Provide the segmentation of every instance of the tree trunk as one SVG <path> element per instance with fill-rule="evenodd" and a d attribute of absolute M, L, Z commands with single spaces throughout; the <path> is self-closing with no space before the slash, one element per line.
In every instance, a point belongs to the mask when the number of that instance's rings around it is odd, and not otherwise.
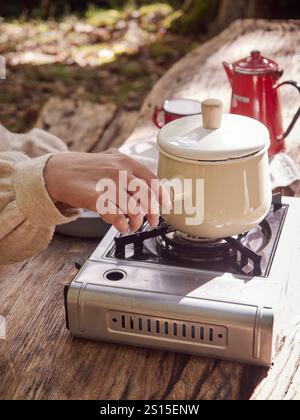
<path fill-rule="evenodd" d="M 186 34 L 193 32 L 206 32 L 208 28 L 209 23 L 216 18 L 218 9 L 219 1 L 221 0 L 185 0 L 182 6 L 183 16 L 177 20 L 172 28 L 176 30 Z"/>
<path fill-rule="evenodd" d="M 49 18 L 50 14 L 51 2 L 51 0 L 41 0 L 40 6 L 41 14 L 44 18 Z"/>
<path fill-rule="evenodd" d="M 236 1 L 228 0 L 220 0 L 219 5 L 219 9 L 217 17 L 213 23 L 212 22 L 211 28 L 213 32 L 218 32 L 226 27 L 236 19 L 247 18 L 251 18 L 256 17 L 257 5 L 257 0 L 234 0 Z"/>

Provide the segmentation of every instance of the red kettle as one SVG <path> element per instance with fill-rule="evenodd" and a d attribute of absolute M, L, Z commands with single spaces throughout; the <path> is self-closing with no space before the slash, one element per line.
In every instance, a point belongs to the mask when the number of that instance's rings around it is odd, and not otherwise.
<path fill-rule="evenodd" d="M 271 146 L 269 152 L 271 156 L 284 150 L 285 146 L 284 139 L 289 135 L 300 115 L 300 107 L 287 130 L 284 133 L 280 99 L 279 88 L 285 85 L 292 85 L 300 92 L 300 85 L 293 81 L 278 82 L 284 72 L 275 61 L 266 58 L 262 56 L 260 51 L 255 50 L 251 52 L 250 56 L 244 59 L 238 61 L 231 65 L 227 63 L 223 63 L 225 69 L 232 87 L 231 113 L 242 115 L 254 118 L 266 125 L 270 132 L 271 142 Z"/>

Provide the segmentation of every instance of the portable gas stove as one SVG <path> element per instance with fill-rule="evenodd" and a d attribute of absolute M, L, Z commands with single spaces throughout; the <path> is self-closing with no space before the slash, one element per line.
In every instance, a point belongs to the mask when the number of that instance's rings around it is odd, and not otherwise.
<path fill-rule="evenodd" d="M 92 255 L 81 268 L 74 280 L 65 289 L 65 300 L 68 329 L 73 336 L 193 354 L 268 366 L 272 363 L 272 356 L 275 345 L 275 324 L 280 321 L 279 304 L 285 296 L 293 254 L 300 242 L 300 200 L 275 196 L 268 216 L 259 227 L 244 235 L 215 242 L 201 240 L 175 232 L 162 221 L 158 229 L 151 229 L 146 222 L 138 234 L 121 235 L 112 227 Z"/>

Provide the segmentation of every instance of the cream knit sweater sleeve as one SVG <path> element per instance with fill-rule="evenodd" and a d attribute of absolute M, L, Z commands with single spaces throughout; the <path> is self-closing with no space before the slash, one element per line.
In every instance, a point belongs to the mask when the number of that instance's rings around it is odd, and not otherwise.
<path fill-rule="evenodd" d="M 22 135 L 10 133 L 0 123 L 0 264 L 7 264 L 26 259 L 45 249 L 51 240 L 56 225 L 67 223 L 77 218 L 81 212 L 77 209 L 67 208 L 63 210 L 58 208 L 48 195 L 44 182 L 43 173 L 46 162 L 55 153 L 67 150 L 65 144 L 57 138 L 41 130 L 35 129 L 27 134 Z"/>

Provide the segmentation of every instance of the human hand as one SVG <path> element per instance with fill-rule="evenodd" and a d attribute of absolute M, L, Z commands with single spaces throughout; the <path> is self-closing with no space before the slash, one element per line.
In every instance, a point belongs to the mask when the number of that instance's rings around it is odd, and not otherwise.
<path fill-rule="evenodd" d="M 145 214 L 151 227 L 157 227 L 160 213 L 159 207 L 169 208 L 171 204 L 168 194 L 158 183 L 157 177 L 145 167 L 129 157 L 115 150 L 111 150 L 103 153 L 94 154 L 69 152 L 57 154 L 50 158 L 45 168 L 44 174 L 45 184 L 48 192 L 53 201 L 57 203 L 62 203 L 75 208 L 83 208 L 95 211 L 100 208 L 96 203 L 105 191 L 97 191 L 98 182 L 107 179 L 113 181 L 116 186 L 116 194 L 114 199 L 109 199 L 108 210 L 100 215 L 104 221 L 115 226 L 121 233 L 126 233 L 130 230 L 136 231 L 142 226 Z M 139 202 L 135 201 L 135 196 L 129 187 L 132 181 L 140 186 L 144 192 L 141 196 Z M 124 200 L 120 200 L 120 175 L 126 171 L 127 184 L 121 192 Z M 131 211 L 132 206 L 125 206 L 124 201 L 128 205 L 134 201 L 136 205 L 137 211 Z"/>

